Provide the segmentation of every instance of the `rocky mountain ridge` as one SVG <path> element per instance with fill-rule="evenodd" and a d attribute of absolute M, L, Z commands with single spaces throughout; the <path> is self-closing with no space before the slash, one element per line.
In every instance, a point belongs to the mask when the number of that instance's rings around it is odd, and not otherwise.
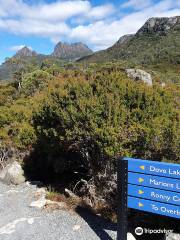
<path fill-rule="evenodd" d="M 87 56 L 93 53 L 93 52 L 89 47 L 84 44 L 80 42 L 71 44 L 59 42 L 54 48 L 54 50 L 52 54 L 49 55 L 56 58 L 57 58 L 69 60 L 75 60 L 82 57 Z M 14 58 L 32 57 L 40 55 L 43 55 L 38 53 L 34 51 L 30 48 L 26 46 L 25 46 L 16 53 L 13 57 Z"/>
<path fill-rule="evenodd" d="M 94 52 L 90 49 L 84 44 L 80 42 L 78 43 L 73 43 L 71 44 L 59 42 L 56 46 L 55 45 L 54 52 L 53 51 L 52 56 L 64 59 L 76 59 L 89 55 L 93 53 Z"/>
<path fill-rule="evenodd" d="M 167 34 L 168 31 L 173 29 L 174 30 L 180 30 L 180 16 L 174 16 L 176 17 L 164 18 L 151 18 L 148 20 L 146 22 L 138 31 L 136 34 L 137 35 L 146 33 L 149 34 Z"/>
<path fill-rule="evenodd" d="M 12 80 L 13 78 L 13 73 L 17 71 L 20 67 L 29 65 L 27 64 L 40 66 L 45 61 L 51 62 L 51 64 L 56 64 L 56 63 L 73 61 L 73 62 L 82 57 L 89 55 L 93 53 L 85 44 L 81 43 L 75 43 L 71 44 L 63 43 L 59 42 L 55 47 L 53 53 L 49 55 L 46 55 L 40 54 L 34 51 L 29 47 L 26 46 L 20 49 L 13 57 L 9 58 L 8 57 L 4 63 L 0 65 L 0 81 L 3 80 Z"/>
<path fill-rule="evenodd" d="M 16 58 L 27 57 L 31 57 L 39 55 L 34 51 L 26 46 L 24 47 L 17 52 L 14 56 Z"/>

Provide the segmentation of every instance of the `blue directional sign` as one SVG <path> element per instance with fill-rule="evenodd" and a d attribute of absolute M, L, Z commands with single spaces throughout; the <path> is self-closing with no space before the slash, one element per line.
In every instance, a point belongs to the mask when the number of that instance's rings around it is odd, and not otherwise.
<path fill-rule="evenodd" d="M 180 164 L 176 164 L 160 162 L 144 160 L 139 159 L 127 158 L 123 158 L 123 160 L 127 160 L 128 162 L 128 171 L 140 173 L 152 175 L 162 176 L 164 177 L 175 178 L 180 179 Z"/>
<path fill-rule="evenodd" d="M 118 184 L 118 191 L 119 193 L 118 198 L 121 203 L 120 204 L 118 210 L 118 228 L 117 239 L 119 240 L 127 238 L 127 230 L 128 226 L 127 219 L 127 207 L 142 211 L 144 211 L 175 218 L 180 219 L 180 164 L 175 164 L 153 161 L 137 159 L 129 158 L 123 158 L 119 159 L 118 166 L 118 172 L 117 176 Z"/>
<path fill-rule="evenodd" d="M 180 206 L 180 193 L 170 191 L 166 191 L 158 189 L 151 188 L 139 186 L 128 184 L 128 194 L 129 196 L 133 196 L 139 198 L 147 199 L 155 201 L 163 202 L 168 204 L 172 204 Z"/>
<path fill-rule="evenodd" d="M 145 211 L 149 212 L 166 216 L 171 217 L 177 218 L 180 219 L 180 207 L 178 206 L 162 203 L 148 200 L 136 198 L 134 197 L 128 197 L 128 207 L 131 208 L 143 211 Z"/>
<path fill-rule="evenodd" d="M 174 179 L 156 176 L 147 175 L 143 174 L 129 172 L 128 175 L 128 183 L 137 185 L 150 187 L 154 188 L 167 190 L 171 191 L 180 192 L 180 180 L 178 179 Z"/>

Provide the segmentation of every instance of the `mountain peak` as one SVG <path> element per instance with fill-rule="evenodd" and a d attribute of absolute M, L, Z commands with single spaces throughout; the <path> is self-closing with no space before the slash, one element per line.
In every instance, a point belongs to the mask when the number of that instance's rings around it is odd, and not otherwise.
<path fill-rule="evenodd" d="M 76 59 L 89 55 L 93 53 L 91 49 L 90 49 L 84 44 L 80 42 L 75 43 L 71 43 L 71 44 L 59 42 L 56 46 L 55 45 L 54 52 L 53 51 L 52 56 L 64 59 L 69 59 L 73 60 Z"/>
<path fill-rule="evenodd" d="M 169 17 L 171 18 L 166 17 L 160 18 L 152 18 L 148 19 L 145 23 L 139 30 L 137 33 L 137 35 L 139 34 L 143 34 L 145 33 L 150 34 L 154 33 L 163 34 L 172 29 L 179 29 L 180 27 L 180 16 L 176 16 L 174 17 Z"/>
<path fill-rule="evenodd" d="M 26 46 L 24 47 L 17 52 L 14 57 L 17 57 L 15 58 L 20 57 L 28 57 L 37 56 L 38 54 L 34 51 Z"/>

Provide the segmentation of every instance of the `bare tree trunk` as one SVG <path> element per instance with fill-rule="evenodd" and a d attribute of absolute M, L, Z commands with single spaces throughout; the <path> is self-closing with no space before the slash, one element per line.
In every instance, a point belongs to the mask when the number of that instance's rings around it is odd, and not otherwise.
<path fill-rule="evenodd" d="M 8 158 L 8 150 L 4 147 L 0 149 L 0 165 L 2 169 L 4 169 L 6 162 Z"/>

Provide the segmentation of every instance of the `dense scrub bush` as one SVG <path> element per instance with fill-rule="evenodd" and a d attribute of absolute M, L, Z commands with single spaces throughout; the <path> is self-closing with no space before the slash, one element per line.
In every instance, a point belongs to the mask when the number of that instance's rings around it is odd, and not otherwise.
<path fill-rule="evenodd" d="M 30 146 L 35 142 L 36 138 L 35 132 L 33 127 L 27 123 L 25 122 L 23 122 L 20 126 L 16 126 L 16 137 L 15 135 L 14 140 L 16 144 L 17 147 L 18 145 L 18 148 L 24 149 L 26 147 Z"/>
<path fill-rule="evenodd" d="M 31 95 L 36 91 L 41 89 L 46 86 L 47 82 L 47 80 L 49 80 L 51 75 L 47 72 L 42 70 L 37 70 L 30 73 L 28 73 L 23 76 L 21 85 L 23 92 L 27 94 L 27 95 Z"/>
<path fill-rule="evenodd" d="M 0 138 L 4 143 L 6 145 L 17 148 L 18 149 L 26 149 L 28 145 L 29 146 L 32 145 L 35 141 L 35 132 L 33 127 L 31 123 L 32 113 L 33 110 L 36 104 L 29 98 L 24 99 L 22 97 L 12 102 L 12 105 L 9 105 L 9 103 L 6 103 L 6 105 L 0 107 Z"/>
<path fill-rule="evenodd" d="M 105 64 L 101 67 L 97 65 L 92 65 L 86 70 L 80 67 L 59 72 L 52 68 L 47 74 L 47 66 L 22 76 L 21 87 L 20 91 L 12 85 L 0 86 L 0 91 L 5 88 L 5 98 L 0 97 L 1 104 L 0 109 L 0 138 L 5 144 L 21 151 L 30 152 L 29 157 L 25 163 L 25 169 L 32 173 L 36 173 L 36 178 L 44 177 L 45 181 L 49 177 L 56 175 L 60 178 L 65 175 L 73 186 L 82 178 L 88 180 L 89 186 L 93 186 L 90 192 L 88 186 L 83 186 L 80 190 L 81 194 L 93 193 L 93 198 L 104 199 L 112 206 L 115 202 L 116 180 L 116 165 L 118 156 L 128 156 L 168 161 L 178 162 L 180 141 L 179 136 L 179 119 L 178 88 L 173 85 L 168 85 L 163 88 L 157 85 L 149 87 L 142 83 L 128 79 L 124 73 L 121 64 Z M 79 177 L 73 180 L 75 175 Z"/>
<path fill-rule="evenodd" d="M 17 94 L 16 93 L 16 89 L 12 86 L 9 84 L 3 84 L 5 85 L 0 85 L 0 106 L 5 106 L 3 105 L 11 104 L 14 99 L 15 99 Z"/>
<path fill-rule="evenodd" d="M 66 76 L 49 82 L 48 89 L 41 92 L 40 99 L 38 95 L 39 107 L 35 109 L 32 119 L 37 139 L 32 152 L 30 164 L 25 167 L 31 173 L 37 172 L 36 177 L 42 177 L 47 180 L 47 178 L 55 175 L 60 178 L 66 175 L 71 183 L 74 184 L 82 178 L 88 181 L 88 186 L 82 184 L 79 190 L 79 194 L 88 196 L 92 202 L 105 201 L 113 210 L 116 206 L 116 186 L 117 156 L 127 156 L 174 162 L 179 162 L 179 117 L 173 95 L 168 88 L 162 88 L 157 86 L 149 87 L 139 82 L 130 81 L 122 72 L 113 71 L 109 73 L 103 74 L 100 72 L 94 73 L 93 78 L 87 81 L 82 75 L 76 76 L 72 74 Z M 74 174 L 79 177 L 73 182 Z M 93 190 L 88 188 L 93 185 Z"/>
<path fill-rule="evenodd" d="M 116 72 L 104 75 L 98 73 L 93 80 L 87 81 L 83 78 L 70 78 L 55 80 L 49 87 L 49 92 L 44 99 L 38 110 L 33 114 L 33 120 L 37 135 L 39 141 L 37 145 L 39 149 L 40 157 L 47 168 L 50 168 L 57 172 L 61 173 L 68 170 L 74 170 L 81 166 L 92 174 L 92 170 L 104 169 L 112 163 L 106 159 L 112 159 L 118 155 L 173 161 L 178 161 L 178 139 L 177 134 L 179 121 L 178 114 L 173 105 L 173 98 L 171 94 L 163 89 L 158 87 L 151 88 L 141 83 L 129 81 L 124 74 Z"/>
<path fill-rule="evenodd" d="M 0 108 L 0 128 L 4 127 L 4 125 L 9 124 L 11 121 L 12 120 L 10 115 L 9 110 L 8 108 L 3 106 L 3 107 Z"/>

